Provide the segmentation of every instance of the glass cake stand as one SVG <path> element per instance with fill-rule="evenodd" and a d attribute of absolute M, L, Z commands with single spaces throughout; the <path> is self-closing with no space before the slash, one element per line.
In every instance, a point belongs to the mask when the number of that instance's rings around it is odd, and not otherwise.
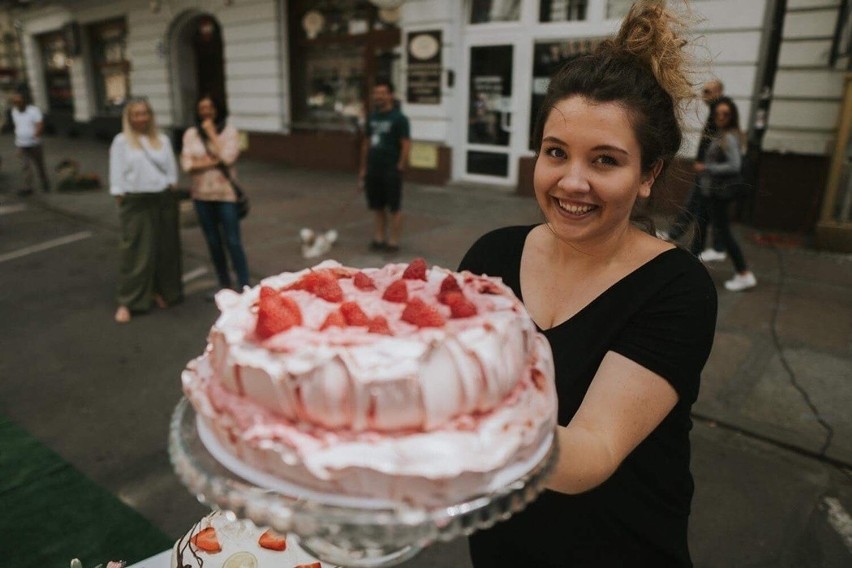
<path fill-rule="evenodd" d="M 334 565 L 357 568 L 373 568 L 398 564 L 414 556 L 430 544 L 472 534 L 477 530 L 487 528 L 523 509 L 544 489 L 544 481 L 554 464 L 557 453 L 555 441 L 530 471 L 497 491 L 473 497 L 464 502 L 440 508 L 423 508 L 401 503 L 391 506 L 371 507 L 341 506 L 263 488 L 229 471 L 210 453 L 200 437 L 196 413 L 185 397 L 177 405 L 171 419 L 169 441 L 170 460 L 181 481 L 201 502 L 227 511 L 239 518 L 249 519 L 259 526 L 269 526 L 279 532 L 297 534 L 300 546 L 315 557 Z"/>

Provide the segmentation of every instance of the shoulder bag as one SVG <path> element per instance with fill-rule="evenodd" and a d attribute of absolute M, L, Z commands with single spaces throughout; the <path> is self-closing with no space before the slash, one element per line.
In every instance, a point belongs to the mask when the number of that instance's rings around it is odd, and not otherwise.
<path fill-rule="evenodd" d="M 731 200 L 736 199 L 747 192 L 747 185 L 741 171 L 731 173 L 710 175 L 710 195 L 714 198 L 720 200 Z M 720 147 L 716 145 L 715 150 L 717 150 L 716 162 L 723 162 L 727 159 L 725 151 Z M 710 149 L 708 149 L 708 154 L 710 153 Z"/>
<path fill-rule="evenodd" d="M 239 218 L 242 219 L 246 217 L 250 210 L 250 202 L 247 195 L 236 181 L 231 177 L 230 170 L 220 159 L 216 166 L 234 190 L 236 197 L 236 202 Z M 207 154 L 215 159 L 219 160 L 219 157 L 212 152 L 210 150 L 206 140 L 202 140 Z"/>

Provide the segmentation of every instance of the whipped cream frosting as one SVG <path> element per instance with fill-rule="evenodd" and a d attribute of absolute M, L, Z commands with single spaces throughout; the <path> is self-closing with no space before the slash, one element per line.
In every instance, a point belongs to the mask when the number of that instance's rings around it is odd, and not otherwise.
<path fill-rule="evenodd" d="M 368 316 L 383 315 L 387 320 L 393 336 L 365 333 L 362 327 L 331 328 L 319 332 L 322 322 L 340 305 L 323 300 L 305 290 L 292 290 L 288 294 L 301 308 L 304 324 L 259 342 L 254 335 L 256 317 L 252 308 L 257 303 L 260 286 L 240 295 L 231 291 L 220 292 L 216 299 L 222 313 L 210 334 L 210 354 L 215 372 L 229 391 L 250 398 L 282 417 L 328 428 L 395 431 L 402 429 L 433 429 L 458 415 L 491 410 L 513 390 L 527 365 L 536 331 L 524 308 L 507 287 L 493 279 L 466 274 L 457 279 L 464 294 L 477 306 L 477 316 L 451 320 L 448 308 L 435 300 L 448 270 L 433 267 L 427 271 L 427 280 L 406 280 L 409 298 L 420 297 L 442 312 L 447 321 L 443 328 L 419 328 L 400 319 L 406 304 L 383 301 L 380 292 L 403 275 L 406 264 L 392 264 L 380 269 L 363 270 L 373 279 L 379 292 L 357 290 L 350 277 L 338 280 L 346 299 L 358 303 Z M 283 289 L 299 280 L 307 271 L 267 278 L 260 285 Z M 342 269 L 338 263 L 329 260 L 312 269 Z"/>
<path fill-rule="evenodd" d="M 184 390 L 200 416 L 232 455 L 261 469 L 308 488 L 327 492 L 424 502 L 447 501 L 493 488 L 499 470 L 528 461 L 552 438 L 556 414 L 553 364 L 549 346 L 509 288 L 497 279 L 431 267 L 424 280 L 406 280 L 409 298 L 418 297 L 441 313 L 447 322 L 441 327 L 418 327 L 400 319 L 406 304 L 382 300 L 382 291 L 401 277 L 407 266 L 399 263 L 362 271 L 375 281 L 376 291 L 356 289 L 350 275 L 338 280 L 346 301 L 355 301 L 369 317 L 385 316 L 392 335 L 368 333 L 364 327 L 320 328 L 324 320 L 340 306 L 300 289 L 285 292 L 301 309 L 302 324 L 262 340 L 254 333 L 260 286 L 286 290 L 311 270 L 334 270 L 347 276 L 359 271 L 329 261 L 305 271 L 274 276 L 242 294 L 223 290 L 215 297 L 222 313 L 211 330 L 206 353 L 189 364 L 182 377 Z M 449 308 L 437 300 L 443 280 L 453 274 L 466 298 L 477 307 L 475 316 L 452 319 Z"/>

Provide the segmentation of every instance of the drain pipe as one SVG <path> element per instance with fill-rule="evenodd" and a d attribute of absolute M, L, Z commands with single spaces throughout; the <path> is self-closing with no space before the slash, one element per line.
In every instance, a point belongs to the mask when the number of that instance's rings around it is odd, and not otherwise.
<path fill-rule="evenodd" d="M 743 202 L 738 207 L 740 219 L 750 221 L 753 217 L 759 169 L 761 159 L 763 139 L 768 125 L 768 120 L 777 70 L 785 17 L 787 9 L 787 0 L 769 0 L 767 9 L 764 27 L 767 31 L 763 43 L 759 69 L 758 91 L 752 102 L 751 125 L 749 129 L 746 156 L 743 172 L 745 180 L 753 189 Z"/>

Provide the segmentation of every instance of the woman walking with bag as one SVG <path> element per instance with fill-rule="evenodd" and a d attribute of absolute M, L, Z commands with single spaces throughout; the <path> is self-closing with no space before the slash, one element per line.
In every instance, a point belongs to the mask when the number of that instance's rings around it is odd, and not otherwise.
<path fill-rule="evenodd" d="M 233 166 L 239 154 L 238 132 L 234 127 L 226 124 L 227 113 L 222 104 L 218 104 L 211 96 L 203 96 L 196 104 L 196 125 L 184 133 L 181 160 L 181 167 L 192 176 L 191 194 L 199 222 L 202 228 L 217 275 L 219 288 L 232 288 L 232 281 L 225 252 L 226 248 L 236 277 L 238 289 L 249 285 L 249 275 L 245 253 L 241 242 L 240 225 L 239 188 L 234 182 L 235 170 Z"/>
<path fill-rule="evenodd" d="M 756 277 L 748 269 L 740 247 L 731 231 L 729 215 L 730 204 L 737 198 L 736 192 L 744 184 L 740 173 L 742 162 L 742 133 L 739 126 L 738 106 L 729 98 L 723 97 L 714 105 L 713 116 L 717 131 L 706 152 L 707 160 L 703 163 L 695 163 L 695 169 L 699 176 L 699 186 L 702 192 L 710 200 L 710 218 L 713 228 L 726 252 L 730 255 L 736 272 L 733 278 L 725 282 L 725 288 L 731 291 L 742 291 L 755 287 L 757 283 Z M 706 230 L 706 225 L 698 228 L 698 238 L 703 241 Z M 704 243 L 700 241 L 698 250 L 703 250 Z"/>
<path fill-rule="evenodd" d="M 115 196 L 119 207 L 121 231 L 121 258 L 117 297 L 118 307 L 114 317 L 117 323 L 130 322 L 132 312 L 144 312 L 150 309 L 152 302 L 162 308 L 183 300 L 182 272 L 177 200 L 171 190 L 177 182 L 177 165 L 169 138 L 158 132 L 151 107 L 146 99 L 130 99 L 123 110 L 123 131 L 114 138 L 110 150 L 110 193 Z"/>

